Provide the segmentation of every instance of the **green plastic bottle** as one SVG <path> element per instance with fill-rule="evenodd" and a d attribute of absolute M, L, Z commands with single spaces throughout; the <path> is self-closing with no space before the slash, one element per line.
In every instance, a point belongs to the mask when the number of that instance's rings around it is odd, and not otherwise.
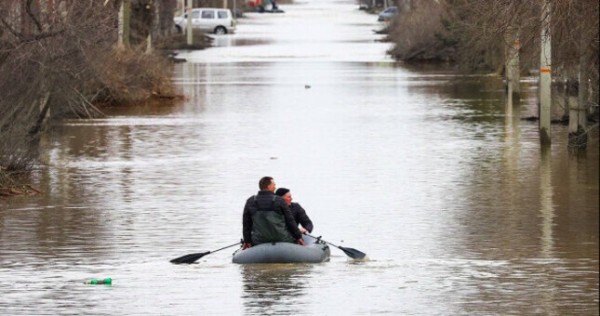
<path fill-rule="evenodd" d="M 112 278 L 108 277 L 107 278 L 101 279 L 99 279 L 93 278 L 85 282 L 85 284 L 97 285 L 101 284 L 110 285 L 112 284 Z"/>

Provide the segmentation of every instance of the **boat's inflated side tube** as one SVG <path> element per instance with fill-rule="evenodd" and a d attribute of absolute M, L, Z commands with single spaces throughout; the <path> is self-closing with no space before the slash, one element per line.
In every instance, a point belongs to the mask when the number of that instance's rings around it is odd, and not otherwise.
<path fill-rule="evenodd" d="M 303 238 L 305 242 L 304 246 L 292 243 L 285 242 L 269 243 L 262 244 L 243 250 L 237 250 L 233 255 L 233 263 L 243 264 L 254 263 L 317 263 L 329 260 L 330 254 L 330 250 L 327 244 L 314 238 L 305 235 Z"/>

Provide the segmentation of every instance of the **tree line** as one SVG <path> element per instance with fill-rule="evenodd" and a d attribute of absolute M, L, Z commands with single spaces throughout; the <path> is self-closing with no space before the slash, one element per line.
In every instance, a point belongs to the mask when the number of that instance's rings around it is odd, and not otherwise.
<path fill-rule="evenodd" d="M 8 180 L 7 174 L 28 169 L 35 164 L 38 154 L 40 136 L 53 120 L 68 117 L 93 117 L 101 114 L 100 106 L 104 104 L 119 104 L 142 101 L 155 96 L 173 96 L 174 90 L 170 78 L 170 65 L 160 54 L 148 52 L 146 42 L 150 34 L 156 39 L 167 38 L 174 28 L 172 23 L 176 0 L 130 0 L 131 18 L 130 22 L 131 40 L 128 47 L 117 46 L 119 31 L 119 13 L 124 2 L 120 0 L 1 0 L 0 5 L 0 145 L 0 189 Z"/>
<path fill-rule="evenodd" d="M 551 57 L 551 70 L 555 88 L 567 97 L 572 97 L 569 108 L 585 112 L 585 116 L 597 119 L 599 99 L 599 1 L 593 0 L 396 0 L 400 12 L 390 24 L 388 39 L 395 44 L 389 53 L 397 59 L 408 62 L 453 62 L 470 72 L 477 71 L 495 72 L 506 76 L 509 81 L 512 75 L 518 79 L 519 74 L 537 75 L 541 65 L 541 53 L 542 41 L 552 39 L 547 55 Z M 569 129 L 571 133 L 584 133 L 585 126 L 575 122 L 574 127 Z M 547 36 L 542 36 L 545 22 L 549 23 Z M 514 89 L 518 92 L 519 86 L 515 85 Z M 576 111 L 569 111 L 573 116 Z"/>
<path fill-rule="evenodd" d="M 167 0 L 1 0 L 0 6 L 0 109 L 0 186 L 6 173 L 27 169 L 36 163 L 39 139 L 49 122 L 68 116 L 89 117 L 101 114 L 98 104 L 120 104 L 148 99 L 155 95 L 173 95 L 168 63 L 157 54 L 148 52 L 148 39 L 158 46 L 172 38 L 174 12 L 179 2 L 193 5 L 195 1 Z M 452 61 L 471 71 L 492 71 L 509 74 L 514 66 L 519 74 L 539 67 L 544 12 L 548 12 L 552 39 L 552 75 L 561 79 L 566 94 L 576 96 L 576 107 L 590 114 L 598 114 L 599 58 L 599 1 L 592 0 L 396 0 L 400 13 L 391 24 L 389 38 L 396 45 L 389 51 L 395 58 L 409 62 L 434 61 Z M 120 16 L 125 4 L 129 5 L 130 13 L 128 47 L 118 47 Z M 205 0 L 217 7 L 221 0 Z M 575 132 L 582 127 L 575 123 Z"/>

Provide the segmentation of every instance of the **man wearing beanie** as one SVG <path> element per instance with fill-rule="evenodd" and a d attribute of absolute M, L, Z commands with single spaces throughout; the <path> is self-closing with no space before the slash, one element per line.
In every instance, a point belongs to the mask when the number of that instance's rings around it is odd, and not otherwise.
<path fill-rule="evenodd" d="M 276 190 L 275 194 L 283 199 L 288 206 L 296 222 L 301 225 L 300 232 L 303 234 L 308 231 L 310 233 L 313 229 L 313 224 L 303 208 L 298 203 L 292 202 L 292 196 L 290 190 L 286 188 L 280 188 Z"/>
<path fill-rule="evenodd" d="M 274 242 L 286 242 L 304 244 L 301 233 L 287 205 L 282 198 L 274 194 L 276 184 L 272 177 L 262 177 L 259 182 L 259 187 L 260 191 L 246 201 L 243 214 L 243 249 L 263 243 Z"/>

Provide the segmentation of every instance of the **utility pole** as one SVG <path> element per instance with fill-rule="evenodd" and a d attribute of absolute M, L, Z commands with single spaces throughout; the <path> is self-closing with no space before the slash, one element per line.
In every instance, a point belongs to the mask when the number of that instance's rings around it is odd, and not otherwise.
<path fill-rule="evenodd" d="M 129 47 L 130 41 L 130 25 L 131 5 L 130 0 L 123 0 L 119 11 L 118 32 L 118 43 L 119 47 Z"/>
<path fill-rule="evenodd" d="M 192 0 L 187 0 L 187 5 L 185 8 L 184 12 L 188 13 L 187 14 L 186 25 L 187 43 L 189 46 L 193 45 L 193 39 L 192 18 L 192 6 L 191 4 Z"/>
<path fill-rule="evenodd" d="M 551 143 L 551 88 L 552 84 L 551 51 L 551 44 L 550 21 L 551 15 L 550 0 L 543 0 L 542 14 L 541 19 L 541 43 L 540 66 L 540 76 L 539 99 L 540 103 L 539 110 L 539 122 L 540 140 L 543 145 L 550 145 Z"/>

